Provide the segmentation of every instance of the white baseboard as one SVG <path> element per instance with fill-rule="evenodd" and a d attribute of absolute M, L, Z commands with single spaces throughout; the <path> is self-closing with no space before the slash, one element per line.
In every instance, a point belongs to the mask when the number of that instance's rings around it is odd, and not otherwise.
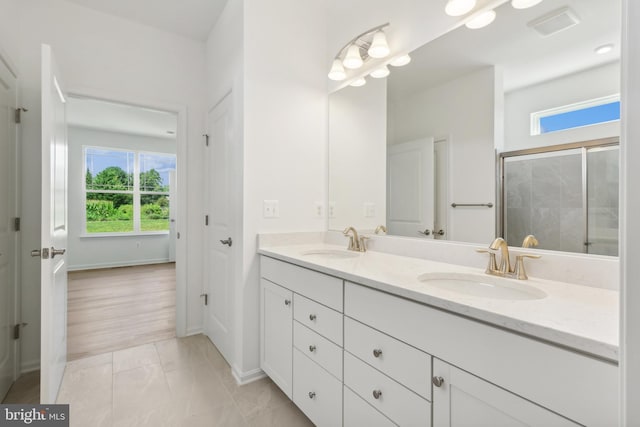
<path fill-rule="evenodd" d="M 191 336 L 201 334 L 205 333 L 204 332 L 202 327 L 197 327 L 195 328 L 189 328 L 187 331 L 186 336 Z"/>
<path fill-rule="evenodd" d="M 70 265 L 67 267 L 67 271 L 73 271 L 86 270 L 99 269 L 110 268 L 125 267 L 143 265 L 166 263 L 170 262 L 168 258 L 164 258 L 162 259 L 153 259 L 139 260 L 116 262 L 103 263 L 99 263 L 80 265 Z"/>
<path fill-rule="evenodd" d="M 20 369 L 20 374 L 24 374 L 35 371 L 40 370 L 40 360 L 34 360 L 30 361 L 22 361 Z"/>
<path fill-rule="evenodd" d="M 238 385 L 245 385 L 263 378 L 267 376 L 263 370 L 259 368 L 246 372 L 239 372 L 234 365 L 232 369 L 232 374 Z"/>

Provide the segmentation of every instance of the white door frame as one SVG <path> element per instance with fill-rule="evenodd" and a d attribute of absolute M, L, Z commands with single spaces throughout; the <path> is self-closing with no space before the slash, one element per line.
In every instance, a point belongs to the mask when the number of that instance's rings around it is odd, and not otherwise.
<path fill-rule="evenodd" d="M 168 103 L 152 99 L 148 99 L 121 93 L 108 92 L 84 87 L 70 87 L 68 91 L 69 96 L 94 98 L 95 99 L 170 112 L 177 115 L 177 130 L 176 139 L 177 149 L 176 153 L 178 190 L 178 204 L 176 223 L 176 229 L 180 236 L 176 243 L 176 336 L 181 337 L 188 335 L 187 324 L 188 301 L 187 285 L 188 281 L 187 262 L 187 232 L 188 228 L 187 199 L 187 143 L 188 139 L 187 114 L 187 107 L 184 105 Z"/>
<path fill-rule="evenodd" d="M 22 322 L 21 313 L 21 274 L 22 270 L 21 265 L 22 260 L 21 253 L 21 237 L 18 233 L 15 238 L 13 249 L 15 250 L 14 263 L 14 281 L 13 286 L 14 308 L 14 313 L 13 323 L 16 324 Z M 16 124 L 16 130 L 14 138 L 14 148 L 16 157 L 14 174 L 15 194 L 15 207 L 14 214 L 16 218 L 21 218 L 21 201 L 22 197 L 21 164 L 18 160 L 20 156 L 20 125 Z M 18 108 L 21 102 L 20 97 L 20 82 L 18 69 L 5 50 L 0 45 L 0 60 L 16 80 L 16 92 L 15 107 Z M 14 382 L 20 375 L 21 371 L 21 351 L 20 340 L 14 340 L 13 345 L 14 361 L 13 378 Z"/>

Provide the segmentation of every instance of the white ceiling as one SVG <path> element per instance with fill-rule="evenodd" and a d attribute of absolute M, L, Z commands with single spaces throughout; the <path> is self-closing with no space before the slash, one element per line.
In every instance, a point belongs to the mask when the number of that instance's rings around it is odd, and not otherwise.
<path fill-rule="evenodd" d="M 227 2 L 227 0 L 67 0 L 79 5 L 146 25 L 201 41 L 206 41 L 208 34 L 213 27 Z"/>
<path fill-rule="evenodd" d="M 74 126 L 137 135 L 175 139 L 177 130 L 177 114 L 124 104 L 110 102 L 88 98 L 69 97 L 67 105 L 67 118 L 69 126 Z"/>
<path fill-rule="evenodd" d="M 389 94 L 394 98 L 418 88 L 423 90 L 446 82 L 483 67 L 494 65 L 501 66 L 503 70 L 505 92 L 614 61 L 620 59 L 620 0 L 547 0 L 532 8 L 524 10 L 516 10 L 507 3 L 496 9 L 497 18 L 490 26 L 475 31 L 461 27 L 425 45 L 412 53 L 413 62 L 403 68 L 393 69 L 389 78 Z M 530 21 L 567 5 L 575 11 L 581 21 L 578 25 L 556 34 L 543 38 L 527 25 Z M 614 52 L 604 55 L 596 55 L 593 49 L 607 43 L 614 43 Z"/>

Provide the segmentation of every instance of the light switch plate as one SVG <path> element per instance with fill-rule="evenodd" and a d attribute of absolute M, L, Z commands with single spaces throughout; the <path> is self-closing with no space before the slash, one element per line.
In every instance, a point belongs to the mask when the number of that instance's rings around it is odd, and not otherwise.
<path fill-rule="evenodd" d="M 334 201 L 330 201 L 328 207 L 328 214 L 329 218 L 334 218 L 335 216 L 336 202 Z"/>

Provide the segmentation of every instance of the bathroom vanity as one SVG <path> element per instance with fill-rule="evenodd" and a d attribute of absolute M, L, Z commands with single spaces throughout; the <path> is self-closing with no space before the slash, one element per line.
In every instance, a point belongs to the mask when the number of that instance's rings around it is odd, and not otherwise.
<path fill-rule="evenodd" d="M 535 425 L 544 426 L 617 426 L 619 384 L 617 360 L 617 291 L 536 279 L 521 281 L 502 279 L 489 294 L 471 294 L 463 288 L 452 290 L 438 285 L 439 281 L 453 279 L 449 284 L 493 282 L 479 269 L 378 252 L 356 253 L 334 245 L 318 244 L 261 248 L 261 368 L 317 426 L 438 426 L 475 425 L 480 420 L 493 426 Z"/>

